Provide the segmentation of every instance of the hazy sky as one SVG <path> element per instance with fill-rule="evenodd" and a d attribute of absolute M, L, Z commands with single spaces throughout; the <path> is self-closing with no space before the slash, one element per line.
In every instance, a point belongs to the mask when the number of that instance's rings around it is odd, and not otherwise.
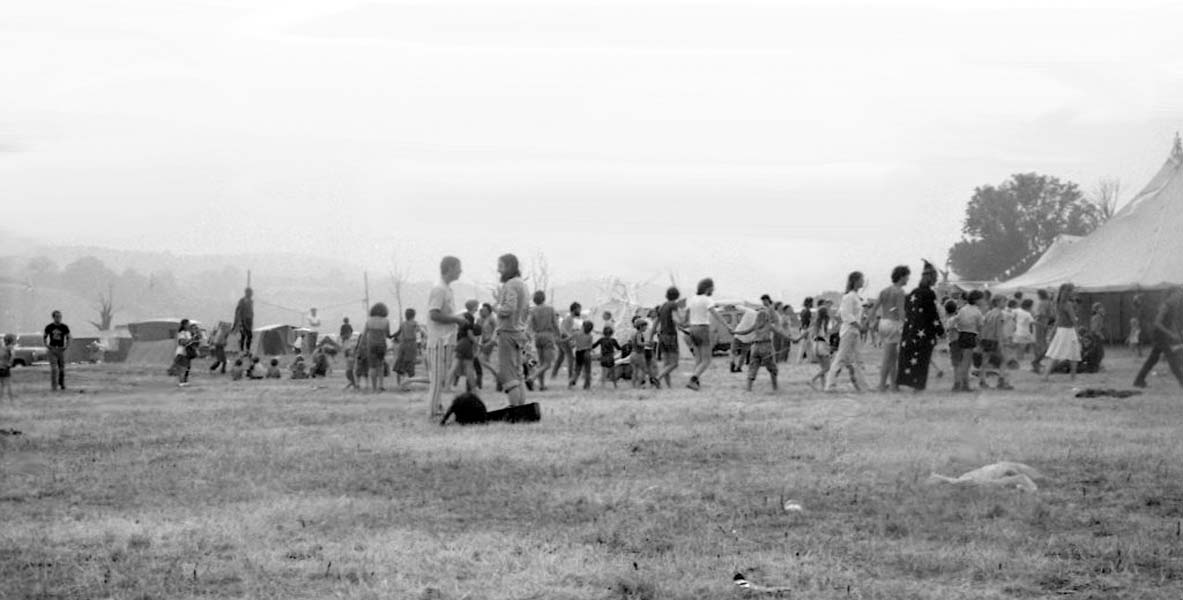
<path fill-rule="evenodd" d="M 566 1 L 539 2 L 62 1 L 5 2 L 0 13 L 0 193 L 7 215 L 0 227 L 51 241 L 194 253 L 275 250 L 325 254 L 384 271 L 397 249 L 418 277 L 428 278 L 445 251 L 460 255 L 472 280 L 491 280 L 496 254 L 546 252 L 556 279 L 602 274 L 666 281 L 672 268 L 684 284 L 714 274 L 722 294 L 800 293 L 841 286 L 847 270 L 865 269 L 877 287 L 897 261 L 917 265 L 922 255 L 943 263 L 974 186 L 1002 181 L 1012 172 L 1039 171 L 1070 179 L 1089 189 L 1105 175 L 1122 178 L 1124 201 L 1159 168 L 1183 119 L 1183 7 L 1170 3 L 912 2 Z"/>

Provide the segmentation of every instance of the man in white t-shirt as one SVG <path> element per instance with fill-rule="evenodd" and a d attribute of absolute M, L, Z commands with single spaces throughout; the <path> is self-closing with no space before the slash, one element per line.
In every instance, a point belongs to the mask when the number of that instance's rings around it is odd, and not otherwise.
<path fill-rule="evenodd" d="M 693 390 L 700 390 L 700 376 L 710 367 L 713 349 L 713 342 L 710 330 L 713 317 L 721 323 L 724 322 L 719 318 L 712 299 L 714 284 L 712 278 L 705 278 L 698 283 L 696 295 L 688 300 L 686 304 L 688 313 L 687 323 L 689 328 L 687 332 L 695 357 L 695 367 L 687 387 Z"/>
<path fill-rule="evenodd" d="M 321 321 L 317 313 L 317 308 L 312 307 L 306 317 L 306 326 L 311 332 L 318 333 Z"/>
<path fill-rule="evenodd" d="M 453 256 L 445 256 L 440 263 L 441 281 L 431 289 L 428 302 L 429 317 L 426 324 L 427 338 L 427 353 L 425 357 L 430 385 L 429 406 L 430 415 L 433 419 L 444 415 L 443 393 L 448 386 L 447 378 L 452 369 L 458 326 L 466 322 L 463 316 L 455 314 L 453 293 L 450 284 L 458 279 L 462 271 L 460 260 Z"/>

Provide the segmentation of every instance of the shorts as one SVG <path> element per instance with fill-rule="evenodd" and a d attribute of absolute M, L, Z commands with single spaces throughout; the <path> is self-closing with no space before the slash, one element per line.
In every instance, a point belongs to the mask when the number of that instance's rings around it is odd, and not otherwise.
<path fill-rule="evenodd" d="M 523 374 L 523 367 L 522 352 L 526 342 L 526 336 L 520 332 L 499 331 L 496 335 L 497 343 L 498 370 L 502 383 L 502 389 L 507 392 L 520 385 Z"/>
<path fill-rule="evenodd" d="M 660 352 L 666 364 L 677 364 L 679 356 L 679 348 L 677 335 L 670 335 L 662 334 L 659 338 L 659 344 Z"/>
<path fill-rule="evenodd" d="M 11 371 L 9 367 L 0 367 L 0 379 L 5 379 L 11 377 Z"/>
<path fill-rule="evenodd" d="M 774 359 L 774 352 L 772 342 L 758 342 L 751 345 L 751 351 L 749 367 L 748 380 L 754 380 L 760 367 L 766 368 L 770 374 L 775 375 L 778 373 L 778 368 Z"/>
<path fill-rule="evenodd" d="M 538 360 L 543 364 L 553 364 L 557 356 L 558 348 L 553 334 L 547 332 L 537 334 L 535 338 L 535 347 L 537 351 Z"/>
<path fill-rule="evenodd" d="M 462 339 L 457 344 L 455 348 L 455 358 L 462 360 L 471 360 L 475 358 L 475 345 L 471 339 Z"/>
<path fill-rule="evenodd" d="M 901 340 L 903 326 L 901 321 L 881 318 L 878 325 L 878 332 L 880 341 L 888 344 L 899 343 Z"/>
<path fill-rule="evenodd" d="M 695 348 L 709 348 L 710 342 L 710 329 L 709 325 L 691 325 L 688 329 L 688 333 L 690 341 Z"/>
<path fill-rule="evenodd" d="M 956 342 L 959 347 L 963 349 L 972 349 L 977 346 L 978 334 L 971 332 L 959 332 L 959 336 L 957 342 Z"/>

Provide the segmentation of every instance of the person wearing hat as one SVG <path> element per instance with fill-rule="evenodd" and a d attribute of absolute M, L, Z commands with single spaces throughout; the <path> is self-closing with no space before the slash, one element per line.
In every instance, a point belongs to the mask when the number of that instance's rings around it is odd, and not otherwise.
<path fill-rule="evenodd" d="M 937 281 L 937 270 L 926 259 L 918 286 L 908 294 L 904 308 L 904 322 L 901 336 L 896 378 L 896 386 L 908 386 L 917 392 L 925 390 L 933 351 L 938 341 L 945 333 L 933 288 Z"/>

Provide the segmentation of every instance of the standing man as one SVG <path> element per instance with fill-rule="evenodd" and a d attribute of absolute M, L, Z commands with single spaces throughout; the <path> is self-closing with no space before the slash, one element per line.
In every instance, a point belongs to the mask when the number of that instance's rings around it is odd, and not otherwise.
<path fill-rule="evenodd" d="M 458 279 L 462 271 L 460 260 L 453 256 L 445 256 L 440 263 L 441 281 L 431 289 L 428 302 L 427 347 L 426 362 L 430 386 L 429 406 L 430 416 L 433 420 L 443 415 L 445 410 L 442 397 L 445 388 L 449 387 L 447 380 L 452 370 L 452 362 L 455 354 L 458 326 L 466 323 L 464 316 L 455 314 L 453 293 L 449 285 Z"/>
<path fill-rule="evenodd" d="M 535 305 L 530 311 L 526 329 L 533 334 L 540 363 L 535 376 L 539 385 L 539 391 L 546 391 L 545 377 L 556 361 L 559 332 L 559 321 L 556 311 L 546 303 L 545 291 L 538 290 L 533 293 L 533 301 Z"/>
<path fill-rule="evenodd" d="M 58 310 L 54 310 L 51 314 L 53 321 L 45 327 L 43 338 L 48 351 L 48 356 L 51 369 L 51 389 L 54 391 L 67 389 L 64 384 L 65 366 L 64 356 L 71 340 L 70 328 L 62 322 L 62 313 Z"/>
<path fill-rule="evenodd" d="M 760 367 L 764 366 L 769 372 L 773 391 L 778 390 L 778 368 L 775 361 L 773 346 L 773 333 L 788 337 L 790 333 L 787 328 L 781 327 L 779 316 L 773 307 L 773 303 L 769 295 L 765 294 L 760 297 L 764 308 L 757 312 L 754 322 L 749 328 L 737 329 L 732 335 L 741 336 L 750 334 L 754 336 L 750 346 L 749 373 L 747 377 L 747 391 L 751 391 Z"/>
<path fill-rule="evenodd" d="M 681 321 L 680 314 L 684 301 L 680 301 L 680 292 L 677 287 L 671 287 L 666 292 L 666 301 L 658 309 L 655 330 L 662 362 L 662 366 L 657 375 L 658 381 L 663 381 L 667 388 L 671 387 L 670 375 L 678 367 L 679 357 L 678 330 Z"/>
<path fill-rule="evenodd" d="M 582 306 L 577 302 L 572 302 L 569 313 L 561 319 L 559 326 L 558 354 L 551 374 L 552 378 L 556 377 L 565 360 L 568 367 L 568 379 L 572 376 L 574 365 L 574 354 L 572 338 L 576 332 L 576 320 L 580 318 Z"/>
<path fill-rule="evenodd" d="M 1183 386 L 1183 334 L 1180 330 L 1183 326 L 1183 285 L 1172 288 L 1160 306 L 1150 333 L 1153 345 L 1151 351 L 1133 383 L 1135 387 L 1145 388 L 1147 377 L 1161 356 L 1165 358 L 1177 381 Z"/>
<path fill-rule="evenodd" d="M 253 336 L 253 292 L 252 288 L 248 287 L 244 291 L 244 295 L 238 302 L 235 311 L 234 322 L 231 329 L 238 331 L 240 336 L 239 344 L 240 354 L 244 354 L 249 355 Z"/>
<path fill-rule="evenodd" d="M 877 314 L 879 338 L 883 345 L 878 391 L 899 391 L 897 380 L 899 351 L 906 305 L 907 295 L 904 289 L 910 279 L 910 268 L 902 265 L 894 268 L 891 274 L 891 284 L 882 290 L 879 294 L 871 315 L 872 322 Z"/>
<path fill-rule="evenodd" d="M 306 315 L 306 325 L 308 329 L 314 333 L 318 333 L 321 325 L 321 320 L 318 315 L 316 307 L 311 307 L 308 315 Z"/>
<path fill-rule="evenodd" d="M 526 286 L 521 277 L 518 258 L 512 254 L 505 254 L 498 258 L 498 270 L 502 284 L 498 291 L 496 313 L 498 319 L 496 329 L 499 379 L 503 390 L 507 393 L 511 407 L 524 404 L 522 353 L 527 340 L 525 333 L 526 322 L 529 315 L 529 294 Z"/>
<path fill-rule="evenodd" d="M 705 278 L 697 284 L 697 294 L 687 302 L 688 316 L 688 335 L 695 352 L 695 367 L 687 387 L 696 391 L 700 389 L 700 376 L 710 367 L 713 351 L 713 343 L 710 330 L 712 316 L 726 327 L 725 322 L 719 317 L 712 299 L 714 288 L 713 278 Z"/>

